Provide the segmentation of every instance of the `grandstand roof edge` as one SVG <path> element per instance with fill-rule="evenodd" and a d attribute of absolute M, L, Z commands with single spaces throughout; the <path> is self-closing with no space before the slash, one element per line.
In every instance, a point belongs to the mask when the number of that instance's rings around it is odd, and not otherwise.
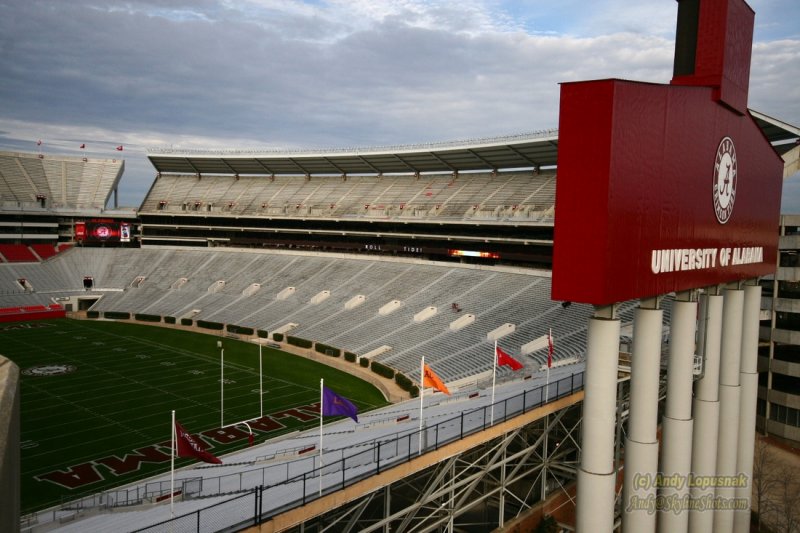
<path fill-rule="evenodd" d="M 0 157 L 19 157 L 45 159 L 51 159 L 60 161 L 77 162 L 96 162 L 119 163 L 124 162 L 124 158 L 97 158 L 78 156 L 72 156 L 59 154 L 39 153 L 35 152 L 9 151 L 0 150 Z"/>
<path fill-rule="evenodd" d="M 147 157 L 157 172 L 170 174 L 241 175 L 309 175 L 372 174 L 478 171 L 555 167 L 557 163 L 558 143 L 558 129 L 549 130 L 499 137 L 472 139 L 426 144 L 390 146 L 286 150 L 177 150 L 170 148 L 147 148 Z M 797 138 L 800 128 L 750 109 L 752 115 L 772 145 Z"/>
<path fill-rule="evenodd" d="M 557 130 L 549 130 L 538 134 L 437 144 L 322 151 L 306 151 L 264 152 L 250 151 L 206 152 L 200 151 L 172 152 L 149 152 L 147 156 L 157 171 L 162 173 L 267 175 L 276 174 L 354 174 L 443 172 L 551 167 L 556 165 L 558 136 Z"/>
<path fill-rule="evenodd" d="M 364 155 L 425 151 L 434 151 L 471 148 L 489 146 L 503 146 L 509 144 L 523 143 L 548 139 L 557 140 L 558 136 L 558 128 L 552 128 L 545 130 L 504 136 L 402 145 L 393 145 L 354 147 L 341 147 L 285 149 L 195 149 L 177 150 L 170 148 L 153 147 L 145 148 L 148 156 L 156 156 L 226 157 L 224 158 L 239 156 L 246 157 L 319 156 Z"/>

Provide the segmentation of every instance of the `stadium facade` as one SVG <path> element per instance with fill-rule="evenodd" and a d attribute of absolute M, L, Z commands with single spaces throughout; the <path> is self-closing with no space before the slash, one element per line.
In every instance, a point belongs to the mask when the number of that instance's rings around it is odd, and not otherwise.
<path fill-rule="evenodd" d="M 0 169 L 2 306 L 24 318 L 28 301 L 36 307 L 68 301 L 74 310 L 147 312 L 174 318 L 216 318 L 225 323 L 301 333 L 328 344 L 336 340 L 336 329 L 319 310 L 369 311 L 372 318 L 353 322 L 345 348 L 390 364 L 420 382 L 413 365 L 420 350 L 442 353 L 453 337 L 426 331 L 410 337 L 411 324 L 466 334 L 457 356 L 439 360 L 451 379 L 477 386 L 492 364 L 460 365 L 489 341 L 506 339 L 533 369 L 549 360 L 545 331 L 555 323 L 556 339 L 571 339 L 575 361 L 590 351 L 583 431 L 597 449 L 569 452 L 570 470 L 552 477 L 560 483 L 578 478 L 578 500 L 589 503 L 578 514 L 578 528 L 610 531 L 617 514 L 631 531 L 640 523 L 656 524 L 649 508 L 615 511 L 622 414 L 630 404 L 626 464 L 626 501 L 631 497 L 629 471 L 656 473 L 657 465 L 656 411 L 663 408 L 662 470 L 689 475 L 721 457 L 708 473 L 731 477 L 743 461 L 748 453 L 747 434 L 756 424 L 771 433 L 796 441 L 798 421 L 795 323 L 793 297 L 797 218 L 782 219 L 778 272 L 772 285 L 772 324 L 762 330 L 761 388 L 752 427 L 740 427 L 757 374 L 739 363 L 739 350 L 758 346 L 758 335 L 749 335 L 763 305 L 752 271 L 733 279 L 704 278 L 690 286 L 677 276 L 663 293 L 675 293 L 668 317 L 662 308 L 662 292 L 582 294 L 581 278 L 567 278 L 552 290 L 564 303 L 548 300 L 555 235 L 570 230 L 573 240 L 588 239 L 595 226 L 584 228 L 574 212 L 556 229 L 555 195 L 558 131 L 547 131 L 528 135 L 426 146 L 287 152 L 150 152 L 157 177 L 136 214 L 105 209 L 122 173 L 122 162 L 80 160 L 37 154 L 0 153 Z M 746 79 L 692 80 L 694 64 L 677 55 L 675 84 L 705 103 L 722 101 L 725 128 L 739 120 L 747 126 L 736 131 L 751 142 L 736 147 L 745 158 L 766 153 L 771 168 L 775 154 L 795 151 L 798 129 L 746 108 Z M 620 347 L 631 343 L 624 329 L 635 324 L 647 332 L 633 339 L 633 354 L 644 353 L 651 382 L 620 385 Z M 661 512 L 657 516 L 662 531 L 703 531 L 709 515 L 733 531 L 734 513 L 693 514 Z M 718 250 L 673 245 L 658 256 L 660 262 L 697 266 L 683 270 L 708 270 L 707 259 L 725 257 Z M 369 270 L 377 286 L 409 291 L 403 299 L 375 290 L 377 303 L 368 300 L 353 282 Z M 439 497 L 455 490 L 456 462 L 434 472 L 430 486 Z M 297 276 L 297 285 L 264 275 L 274 292 L 262 291 L 262 283 L 246 275 L 261 261 L 274 273 Z M 764 264 L 764 256 L 755 252 L 759 241 L 734 253 L 734 265 Z M 546 442 L 551 419 L 521 439 L 545 444 L 541 455 L 546 458 L 554 448 Z M 664 319 L 671 325 L 668 371 L 661 372 Z M 724 137 L 719 144 L 716 170 L 736 161 Z M 650 485 L 645 493 L 689 496 L 690 489 Z M 574 256 L 554 257 L 559 270 L 585 268 Z M 727 224 L 732 199 L 715 203 L 718 224 Z M 576 153 L 576 127 L 584 116 L 570 117 L 568 152 Z M 498 476 L 505 477 L 505 446 L 497 453 Z M 456 510 L 450 507 L 439 527 L 453 527 Z M 338 300 L 328 300 L 338 286 L 354 288 Z M 546 496 L 548 487 L 542 482 L 521 481 Z M 503 521 L 505 485 L 498 493 L 500 525 Z M 646 403 L 655 411 L 644 416 L 634 407 Z M 725 487 L 722 495 L 743 496 L 735 487 Z M 624 93 L 630 82 L 607 81 Z M 737 11 L 734 23 L 747 22 L 747 12 Z M 577 161 L 564 174 L 575 181 Z M 391 511 L 391 490 L 381 504 Z M 369 508 L 368 499 L 347 511 Z M 338 476 L 347 479 L 344 456 Z M 716 349 L 715 368 L 705 366 Z M 575 438 L 564 425 L 563 441 Z M 381 458 L 378 446 L 376 472 L 381 473 Z M 246 314 L 236 307 L 254 302 Z M 379 527 L 390 527 L 388 511 Z M 569 86 L 566 91 L 583 91 L 587 86 Z M 573 376 L 567 393 L 576 393 Z M 667 401 L 659 394 L 666 381 Z M 401 315 L 407 325 L 390 322 Z M 550 398 L 538 388 L 541 403 Z M 520 414 L 526 414 L 526 389 Z M 651 265 L 653 275 L 667 272 Z M 461 439 L 466 417 L 461 410 Z M 255 504 L 263 504 L 264 486 Z M 737 531 L 745 526 L 736 514 Z M 304 300 L 291 298 L 302 289 Z M 707 494 L 691 491 L 698 501 Z M 756 196 L 741 201 L 756 205 Z"/>
<path fill-rule="evenodd" d="M 366 261 L 432 261 L 431 265 L 463 264 L 481 272 L 489 266 L 502 272 L 500 286 L 515 286 L 513 269 L 538 273 L 551 267 L 554 218 L 555 159 L 558 143 L 557 131 L 505 138 L 381 151 L 377 149 L 288 153 L 150 153 L 157 176 L 137 214 L 105 208 L 119 177 L 102 182 L 89 178 L 96 200 L 88 204 L 73 195 L 53 206 L 36 195 L 51 196 L 53 189 L 81 190 L 68 180 L 82 180 L 98 162 L 36 154 L 4 153 L 2 178 L 7 189 L 16 191 L 13 197 L 3 194 L 3 217 L 26 229 L 5 232 L 3 306 L 52 304 L 55 297 L 77 309 L 141 311 L 158 299 L 178 280 L 191 277 L 198 283 L 182 286 L 198 300 L 221 277 L 231 277 L 248 263 L 220 277 L 222 263 L 237 265 L 230 254 L 312 254 L 335 262 L 342 251 Z M 560 356 L 580 358 L 586 331 L 570 335 L 589 314 L 585 306 L 575 304 L 567 308 L 554 301 L 553 307 L 570 312 L 571 330 L 555 326 Z M 543 364 L 544 346 L 540 339 L 551 322 L 545 319 L 520 329 L 511 346 L 516 354 L 524 344 L 535 344 L 529 365 Z M 751 111 L 756 122 L 780 152 L 794 148 L 793 132 L 779 121 Z M 71 171 L 47 182 L 49 189 L 32 187 L 36 166 L 45 164 Z M 456 380 L 485 373 L 489 366 L 467 369 L 453 367 L 446 376 Z M 165 298 L 162 314 L 180 316 L 187 304 L 176 298 L 172 308 Z M 81 248 L 51 257 L 40 248 L 44 242 L 58 251 L 66 245 Z M 210 253 L 222 253 L 218 261 L 198 270 L 197 263 Z M 114 278 L 100 267 L 128 265 L 130 269 Z M 380 160 L 402 161 L 406 172 L 398 172 L 397 166 L 380 167 Z M 534 316 L 551 313 L 546 306 L 522 312 Z M 122 224 L 130 224 L 130 241 L 122 240 Z M 489 291 L 478 299 L 490 299 L 500 294 L 488 284 Z M 413 376 L 413 363 L 394 363 Z M 94 287 L 83 286 L 87 272 L 92 274 Z M 451 302 L 470 309 L 470 298 Z M 185 266 L 166 270 L 156 267 L 170 263 Z M 121 162 L 111 160 L 107 164 L 121 172 Z M 491 151 L 502 152 L 504 159 L 492 160 Z M 110 292 L 85 291 L 89 288 L 116 289 Z M 19 278 L 27 278 L 30 288 L 19 285 Z M 632 308 L 622 314 L 631 324 Z M 365 165 L 373 166 L 373 174 L 365 174 Z M 14 256 L 24 247 L 30 255 Z M 325 291 L 322 284 L 314 289 L 315 294 Z M 420 276 L 428 268 L 420 264 Z M 242 321 L 232 316 L 226 322 Z M 320 172 L 298 172 L 298 168 Z M 789 431 L 775 432 L 790 437 Z"/>

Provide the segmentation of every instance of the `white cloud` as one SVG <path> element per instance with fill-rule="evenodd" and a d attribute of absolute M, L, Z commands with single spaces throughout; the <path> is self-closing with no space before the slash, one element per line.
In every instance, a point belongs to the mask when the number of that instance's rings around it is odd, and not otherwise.
<path fill-rule="evenodd" d="M 500 0 L 433 1 L 411 0 L 332 0 L 313 2 L 294 0 L 127 0 L 123 2 L 31 0 L 0 5 L 0 102 L 0 127 L 7 132 L 0 140 L 0 148 L 45 137 L 64 140 L 64 150 L 75 140 L 105 139 L 132 147 L 125 157 L 144 157 L 135 147 L 171 144 L 187 148 L 324 147 L 410 143 L 494 136 L 557 126 L 559 82 L 614 77 L 667 84 L 671 77 L 676 4 L 662 0 L 586 2 L 523 3 Z M 753 107 L 789 122 L 799 123 L 800 40 L 787 38 L 755 43 L 750 102 Z M 787 26 L 780 22 L 799 9 L 783 3 L 780 17 L 773 15 L 770 1 L 754 0 L 764 12 L 760 20 L 773 33 Z M 151 182 L 152 172 L 133 173 L 131 164 L 123 181 Z"/>

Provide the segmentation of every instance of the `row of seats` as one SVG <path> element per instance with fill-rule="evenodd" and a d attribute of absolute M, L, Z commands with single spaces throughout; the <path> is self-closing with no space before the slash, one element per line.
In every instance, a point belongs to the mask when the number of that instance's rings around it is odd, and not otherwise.
<path fill-rule="evenodd" d="M 592 309 L 577 303 L 567 307 L 550 300 L 550 278 L 535 275 L 428 264 L 257 251 L 150 249 L 76 249 L 42 263 L 0 263 L 0 305 L 13 306 L 50 303 L 52 297 L 74 293 L 84 294 L 83 277 L 92 276 L 95 288 L 107 289 L 93 310 L 144 313 L 229 323 L 272 331 L 293 324 L 290 334 L 336 346 L 361 355 L 386 345 L 392 347 L 376 359 L 415 378 L 420 357 L 425 354 L 446 380 L 464 379 L 491 369 L 493 344 L 486 334 L 506 323 L 514 324 L 516 330 L 501 338 L 500 347 L 536 369 L 547 360 L 546 344 L 526 357 L 521 355 L 521 346 L 542 339 L 552 330 L 556 361 L 583 357 L 586 343 L 586 324 Z M 624 324 L 632 323 L 635 301 L 621 305 L 617 311 Z M 475 316 L 475 322 L 462 330 L 452 331 L 449 324 L 469 313 Z M 438 312 L 423 322 L 416 321 L 414 315 L 431 306 Z M 396 299 L 401 305 L 391 314 L 380 314 L 381 307 Z M 26 293 L 17 281 L 24 277 L 34 290 Z M 363 304 L 346 308 L 355 297 L 363 295 Z M 324 301 L 312 302 L 322 291 L 331 291 Z M 278 298 L 289 286 L 294 289 L 287 298 Z M 665 321 L 669 320 L 670 305 L 665 305 Z"/>
<path fill-rule="evenodd" d="M 11 307 L 6 307 L 0 308 L 0 315 L 10 315 L 39 312 L 48 311 L 59 311 L 64 309 L 60 304 L 50 304 L 48 305 L 34 305 Z"/>
<path fill-rule="evenodd" d="M 208 212 L 252 215 L 402 218 L 462 218 L 497 219 L 552 220 L 555 197 L 555 174 L 539 173 L 525 172 L 441 174 L 428 175 L 356 176 L 341 177 L 331 176 L 215 176 L 159 175 L 140 209 L 144 212 Z"/>
<path fill-rule="evenodd" d="M 72 244 L 63 244 L 55 245 L 47 243 L 38 243 L 29 245 L 21 244 L 6 244 L 0 243 L 0 262 L 35 262 L 47 260 L 60 252 L 70 248 Z"/>
<path fill-rule="evenodd" d="M 101 209 L 105 206 L 113 188 L 119 180 L 124 168 L 123 160 L 92 159 L 14 152 L 0 152 L 0 203 L 22 205 L 43 205 L 56 208 L 64 207 Z"/>
<path fill-rule="evenodd" d="M 20 289 L 17 279 L 24 276 L 35 290 L 31 296 L 46 293 L 56 297 L 70 291 L 85 293 L 82 284 L 84 276 L 92 276 L 95 289 L 105 289 L 92 310 L 143 313 L 228 323 L 272 331 L 294 324 L 289 334 L 332 345 L 362 355 L 386 345 L 392 348 L 376 358 L 416 379 L 421 356 L 425 355 L 445 380 L 452 381 L 467 378 L 491 370 L 493 343 L 486 334 L 507 323 L 515 324 L 515 331 L 499 340 L 501 348 L 537 368 L 546 348 L 523 357 L 520 347 L 543 336 L 552 328 L 557 348 L 556 358 L 580 357 L 584 351 L 586 323 L 592 309 L 576 304 L 566 308 L 550 300 L 550 278 L 531 274 L 408 262 L 244 250 L 126 249 L 90 249 L 78 248 L 43 263 L 0 264 L 0 304 Z M 468 314 L 476 316 L 472 324 L 455 332 L 450 323 Z M 414 320 L 417 313 L 433 306 L 437 312 L 424 321 Z M 381 308 L 395 299 L 401 303 L 393 313 L 381 313 Z M 354 307 L 346 305 L 360 295 L 364 302 Z M 315 297 L 324 291 L 331 291 L 327 298 L 315 302 Z"/>

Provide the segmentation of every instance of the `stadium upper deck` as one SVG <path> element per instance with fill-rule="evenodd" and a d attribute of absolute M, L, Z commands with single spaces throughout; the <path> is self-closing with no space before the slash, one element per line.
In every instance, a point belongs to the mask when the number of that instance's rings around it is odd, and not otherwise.
<path fill-rule="evenodd" d="M 317 151 L 263 152 L 234 151 L 216 152 L 151 152 L 148 157 L 159 173 L 140 210 L 143 244 L 214 245 L 250 246 L 411 255 L 427 258 L 471 257 L 475 260 L 524 262 L 544 266 L 549 264 L 555 196 L 555 167 L 557 152 L 557 131 L 550 131 L 508 137 L 426 145 Z"/>
<path fill-rule="evenodd" d="M 83 209 L 102 210 L 107 204 L 116 190 L 124 169 L 124 159 L 100 159 L 13 152 L 0 152 L 0 208 L 5 211 L 28 210 L 70 210 Z"/>
<path fill-rule="evenodd" d="M 143 243 L 191 246 L 247 246 L 410 255 L 439 260 L 455 257 L 471 261 L 513 263 L 547 268 L 551 262 L 558 139 L 557 129 L 522 135 L 422 145 L 353 149 L 278 151 L 195 151 L 151 150 L 148 156 L 158 175 L 140 209 Z M 753 117 L 780 154 L 794 149 L 797 132 L 783 122 L 753 111 Z"/>
<path fill-rule="evenodd" d="M 141 212 L 182 213 L 279 217 L 319 217 L 336 218 L 369 217 L 377 219 L 431 220 L 466 219 L 485 221 L 543 222 L 552 223 L 555 194 L 555 175 L 551 173 L 512 172 L 508 173 L 436 174 L 416 175 L 321 177 L 279 176 L 266 179 L 261 176 L 228 176 L 163 175 L 158 178 L 142 206 Z"/>
<path fill-rule="evenodd" d="M 533 133 L 493 138 L 415 145 L 333 149 L 323 150 L 267 151 L 230 150 L 222 151 L 189 151 L 153 150 L 148 157 L 159 173 L 237 174 L 267 175 L 288 174 L 301 175 L 324 174 L 334 175 L 438 172 L 552 167 L 556 165 L 558 130 L 552 129 Z"/>

